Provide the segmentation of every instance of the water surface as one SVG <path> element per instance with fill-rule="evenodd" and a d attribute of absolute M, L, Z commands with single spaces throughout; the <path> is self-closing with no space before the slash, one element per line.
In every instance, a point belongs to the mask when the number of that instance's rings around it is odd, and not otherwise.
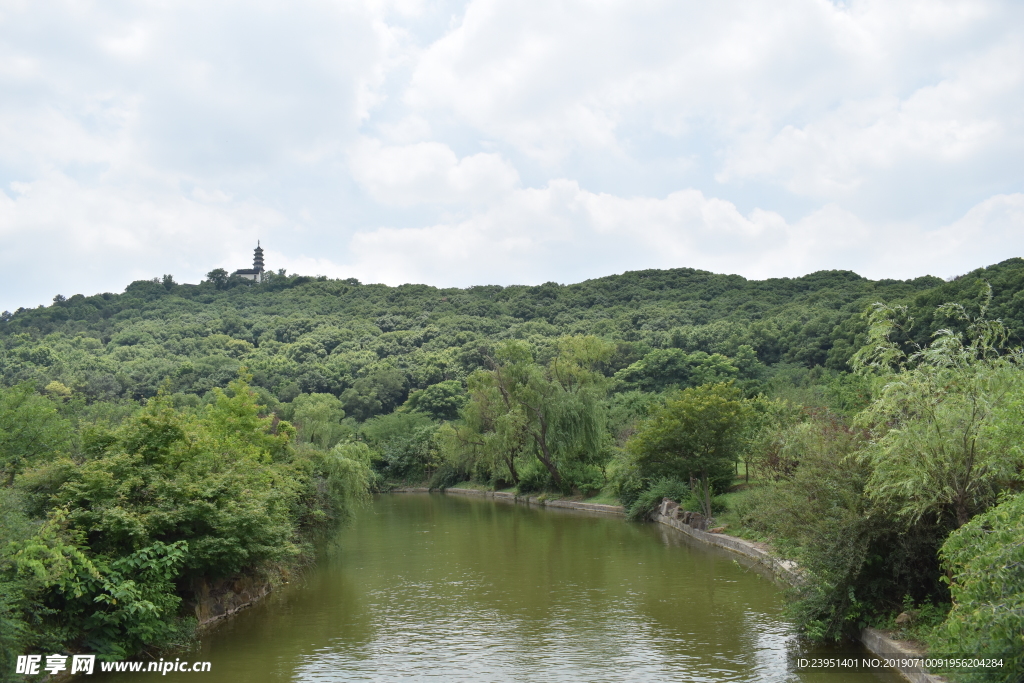
<path fill-rule="evenodd" d="M 379 497 L 325 548 L 322 559 L 302 579 L 207 633 L 198 649 L 182 656 L 212 662 L 212 672 L 160 676 L 165 680 L 281 682 L 286 681 L 682 681 L 898 681 L 893 675 L 792 672 L 788 659 L 796 645 L 782 613 L 782 594 L 769 578 L 737 562 L 735 554 L 701 545 L 662 525 L 627 523 L 613 516 L 525 506 L 458 496 L 398 494 Z M 151 673 L 91 678 L 109 681 L 157 677 Z"/>

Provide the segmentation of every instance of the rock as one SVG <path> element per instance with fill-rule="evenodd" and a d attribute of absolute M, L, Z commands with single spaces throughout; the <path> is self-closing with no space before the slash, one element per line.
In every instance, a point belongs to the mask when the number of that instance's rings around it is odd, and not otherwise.
<path fill-rule="evenodd" d="M 194 604 L 195 615 L 200 626 L 230 615 L 261 599 L 271 592 L 272 586 L 270 579 L 264 576 L 243 575 L 224 579 L 209 580 L 203 577 L 193 580 Z"/>
<path fill-rule="evenodd" d="M 674 517 L 679 507 L 678 503 L 668 498 L 663 498 L 660 508 L 660 515 Z"/>
<path fill-rule="evenodd" d="M 688 523 L 692 528 L 700 530 L 705 530 L 706 525 L 706 521 L 702 514 L 695 513 L 690 513 L 690 518 Z"/>

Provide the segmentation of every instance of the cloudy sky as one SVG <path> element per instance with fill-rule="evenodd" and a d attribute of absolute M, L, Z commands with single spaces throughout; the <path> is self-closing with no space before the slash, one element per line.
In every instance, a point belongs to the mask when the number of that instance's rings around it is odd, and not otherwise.
<path fill-rule="evenodd" d="M 248 267 L 256 240 L 263 241 L 268 268 L 388 283 L 421 282 L 442 286 L 576 281 L 641 268 L 693 267 L 763 279 L 841 267 L 872 277 L 951 276 L 1024 253 L 1024 2 L 978 0 L 777 0 L 773 2 L 670 0 L 220 0 L 44 1 L 0 0 L 0 310 L 49 303 L 55 293 L 121 291 L 129 281 L 171 273 L 178 282 L 198 282 L 209 269 Z"/>

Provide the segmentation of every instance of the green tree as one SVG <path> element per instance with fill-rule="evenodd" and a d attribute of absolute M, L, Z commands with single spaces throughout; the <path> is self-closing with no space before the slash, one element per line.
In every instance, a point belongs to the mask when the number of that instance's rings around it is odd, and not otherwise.
<path fill-rule="evenodd" d="M 461 412 L 462 421 L 447 432 L 446 451 L 462 470 L 472 470 L 476 464 L 481 462 L 494 480 L 507 481 L 518 486 L 520 482 L 520 471 L 526 457 L 532 457 L 531 446 L 533 442 L 524 410 L 510 409 L 511 401 L 506 401 L 490 373 L 480 372 L 471 375 L 468 382 L 470 399 Z"/>
<path fill-rule="evenodd" d="M 183 629 L 176 612 L 182 600 L 174 591 L 174 582 L 185 559 L 187 544 L 183 541 L 168 545 L 157 541 L 130 554 L 114 558 L 92 555 L 81 540 L 81 536 L 66 528 L 66 512 L 57 509 L 30 539 L 15 544 L 15 559 L 19 572 L 30 576 L 41 585 L 44 594 L 43 603 L 56 622 L 53 626 L 67 640 L 80 642 L 103 657 L 125 658 L 147 646 L 160 647 L 169 644 Z"/>
<path fill-rule="evenodd" d="M 912 326 L 903 309 L 879 305 L 872 315 L 868 345 L 853 357 L 861 371 L 878 373 L 878 396 L 859 417 L 859 422 L 873 431 L 873 444 L 863 452 L 873 470 L 867 489 L 875 499 L 894 505 L 899 516 L 914 522 L 927 514 L 951 516 L 959 527 L 995 501 L 999 492 L 1020 480 L 1024 456 L 1016 438 L 1021 414 L 1012 406 L 1024 387 L 1024 375 L 1020 368 L 1020 352 L 1005 353 L 1006 331 L 999 322 L 984 319 L 985 307 L 973 318 L 958 304 L 945 304 L 942 311 L 965 326 L 967 331 L 940 330 L 931 344 L 907 353 L 898 341 Z"/>
<path fill-rule="evenodd" d="M 411 392 L 408 399 L 404 405 L 409 409 L 423 412 L 438 420 L 452 420 L 458 417 L 459 411 L 465 402 L 465 392 L 459 380 L 446 380 L 429 386 L 424 389 Z"/>
<path fill-rule="evenodd" d="M 229 276 L 226 270 L 222 268 L 217 268 L 207 273 L 207 280 L 213 284 L 216 289 L 221 290 L 226 289 L 229 281 Z"/>
<path fill-rule="evenodd" d="M 340 440 L 346 431 L 340 423 L 345 416 L 341 401 L 332 394 L 320 393 L 298 395 L 292 402 L 294 414 L 293 419 L 297 426 L 300 437 L 325 449 L 330 448 Z"/>
<path fill-rule="evenodd" d="M 271 418 L 261 417 L 254 393 L 242 379 L 234 381 L 229 394 L 216 389 L 216 400 L 199 415 L 177 411 L 166 394 L 155 397 L 116 432 L 116 440 L 102 455 L 66 472 L 65 481 L 51 494 L 55 506 L 67 506 L 69 524 L 86 534 L 85 541 L 96 553 L 115 556 L 132 553 L 157 541 L 169 544 L 187 540 L 186 568 L 195 575 L 225 576 L 263 561 L 287 560 L 298 553 L 295 543 L 296 521 L 293 515 L 305 482 L 290 460 L 290 441 L 294 432 L 287 423 L 272 424 Z M 36 480 L 61 480 L 41 472 Z"/>
<path fill-rule="evenodd" d="M 8 486 L 25 466 L 52 458 L 70 447 L 70 424 L 59 415 L 53 403 L 35 392 L 31 385 L 26 383 L 12 388 L 0 388 L 0 473 Z"/>
<path fill-rule="evenodd" d="M 391 414 L 374 417 L 364 423 L 360 431 L 376 452 L 382 474 L 391 479 L 421 479 L 437 458 L 437 446 L 434 438 L 436 427 L 430 418 L 425 414 L 416 412 L 396 412 Z"/>
<path fill-rule="evenodd" d="M 573 485 L 565 480 L 564 472 L 578 463 L 596 461 L 602 456 L 605 439 L 603 407 L 600 401 L 605 391 L 605 380 L 596 369 L 611 358 L 614 347 L 595 337 L 577 336 L 560 338 L 555 344 L 553 356 L 546 367 L 536 363 L 530 347 L 522 342 L 512 340 L 501 343 L 489 359 L 491 369 L 478 371 L 470 380 L 470 399 L 463 442 L 467 444 L 481 443 L 492 454 L 502 453 L 510 465 L 510 471 L 515 472 L 515 460 L 523 449 L 529 448 L 548 473 L 557 489 L 566 490 Z"/>
<path fill-rule="evenodd" d="M 929 639 L 930 651 L 939 654 L 968 654 L 972 657 L 990 657 L 1003 659 L 1003 668 L 963 677 L 967 680 L 1015 683 L 1024 667 L 1024 528 L 1024 493 L 1003 498 L 1001 503 L 975 518 L 951 534 L 942 547 L 941 555 L 947 569 L 953 606 L 944 623 L 937 627 Z"/>
<path fill-rule="evenodd" d="M 670 400 L 639 426 L 637 432 L 626 445 L 641 476 L 648 481 L 667 478 L 685 482 L 699 480 L 708 499 L 711 487 L 719 492 L 727 489 L 732 479 L 742 443 L 743 427 L 749 411 L 738 389 L 730 384 L 716 384 L 684 389 L 677 398 Z"/>

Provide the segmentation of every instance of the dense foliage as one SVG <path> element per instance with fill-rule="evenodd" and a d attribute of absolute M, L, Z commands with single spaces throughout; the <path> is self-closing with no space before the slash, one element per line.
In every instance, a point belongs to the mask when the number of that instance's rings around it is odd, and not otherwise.
<path fill-rule="evenodd" d="M 795 613 L 808 634 L 820 639 L 835 639 L 856 631 L 899 603 L 932 606 L 951 600 L 952 610 L 930 637 L 940 654 L 1007 657 L 1016 673 L 1024 651 L 1024 638 L 1018 613 L 1022 587 L 1011 579 L 1022 574 L 1013 547 L 1022 543 L 1011 515 L 1024 483 L 1024 455 L 1020 443 L 1024 402 L 1023 350 L 1008 343 L 1009 333 L 1002 322 L 985 317 L 991 298 L 985 296 L 975 316 L 957 303 L 939 307 L 954 326 L 937 331 L 929 344 L 917 344 L 906 332 L 913 324 L 905 307 L 877 306 L 871 317 L 869 341 L 854 357 L 860 371 L 874 382 L 873 398 L 852 422 L 852 427 L 817 418 L 808 419 L 782 435 L 785 450 L 798 446 L 789 471 L 751 500 L 747 523 L 774 537 L 802 561 L 806 582 L 796 590 Z M 1003 672 L 975 672 L 977 680 L 1002 680 Z M 1002 504 L 992 508 L 1002 496 L 1013 495 Z"/>
<path fill-rule="evenodd" d="M 933 633 L 930 644 L 934 652 L 969 652 L 978 657 L 1004 658 L 1004 671 L 973 676 L 975 680 L 995 680 L 1015 683 L 1024 667 L 1024 570 L 1024 493 L 1005 498 L 1003 502 L 975 518 L 952 534 L 942 547 L 942 556 L 953 578 L 950 583 L 954 606 L 947 620 Z"/>
<path fill-rule="evenodd" d="M 308 547 L 312 531 L 345 518 L 368 488 L 368 459 L 355 448 L 336 447 L 330 451 L 294 443 L 295 430 L 287 423 L 264 415 L 250 386 L 241 378 L 213 391 L 210 402 L 199 408 L 176 408 L 170 396 L 162 392 L 126 416 L 119 426 L 89 420 L 74 434 L 72 424 L 89 413 L 84 405 L 53 404 L 52 399 L 32 395 L 25 386 L 0 390 L 0 405 L 5 424 L 17 417 L 40 418 L 42 427 L 31 430 L 5 430 L 5 472 L 9 485 L 0 490 L 4 541 L 0 549 L 0 635 L 5 676 L 13 671 L 13 655 L 35 649 L 52 651 L 80 648 L 109 657 L 124 657 L 145 648 L 168 645 L 188 636 L 190 620 L 182 616 L 183 597 L 194 579 L 224 577 L 240 573 L 266 571 L 293 563 Z M 50 436 L 61 433 L 65 439 L 43 439 L 44 448 L 31 448 L 40 434 Z M 79 438 L 73 448 L 67 448 L 69 432 Z"/>
<path fill-rule="evenodd" d="M 1024 260 L 1013 259 L 947 282 L 932 278 L 874 282 L 842 270 L 760 282 L 688 269 L 633 272 L 577 284 L 441 289 L 420 285 L 386 286 L 272 273 L 259 285 L 215 269 L 201 285 L 176 284 L 172 277 L 131 283 L 123 294 L 56 296 L 52 305 L 0 316 L 0 653 L 86 649 L 112 656 L 173 643 L 188 633 L 187 605 L 193 580 L 265 571 L 304 556 L 314 532 L 340 521 L 369 489 L 404 481 L 446 487 L 471 479 L 499 488 L 616 496 L 641 517 L 667 495 L 712 515 L 724 514 L 742 462 L 749 495 L 735 512 L 743 524 L 801 562 L 808 580 L 795 597 L 794 615 L 806 635 L 836 639 L 906 603 L 953 604 L 942 643 L 973 644 L 984 609 L 1003 609 L 969 553 L 979 528 L 1013 535 L 1012 517 L 985 515 L 1000 498 L 1021 490 L 1023 385 L 1016 347 L 1024 336 Z M 1017 623 L 1000 611 L 1010 634 Z"/>
<path fill-rule="evenodd" d="M 29 380 L 40 389 L 54 381 L 91 400 L 152 398 L 168 377 L 171 392 L 202 395 L 214 387 L 225 387 L 245 364 L 257 385 L 287 403 L 300 393 L 329 393 L 341 399 L 346 414 L 359 420 L 393 411 L 414 392 L 450 380 L 462 381 L 485 364 L 480 348 L 500 339 L 520 339 L 547 348 L 551 340 L 568 335 L 593 335 L 617 343 L 605 371 L 626 370 L 620 381 L 645 391 L 743 371 L 756 359 L 765 364 L 786 363 L 842 369 L 867 328 L 856 319 L 867 304 L 922 294 L 942 282 L 935 278 L 874 282 L 845 271 L 820 272 L 800 278 L 757 281 L 687 269 L 627 273 L 577 284 L 441 289 L 420 285 L 361 285 L 357 281 L 277 275 L 258 285 L 245 280 L 182 286 L 171 279 L 133 282 L 123 294 L 57 296 L 52 306 L 0 315 L 0 379 L 9 386 Z M 1024 272 L 1016 261 L 993 268 Z M 734 369 L 721 367 L 723 355 L 733 359 Z M 667 356 L 644 356 L 661 349 L 672 350 Z M 537 358 L 545 365 L 547 351 Z"/>

